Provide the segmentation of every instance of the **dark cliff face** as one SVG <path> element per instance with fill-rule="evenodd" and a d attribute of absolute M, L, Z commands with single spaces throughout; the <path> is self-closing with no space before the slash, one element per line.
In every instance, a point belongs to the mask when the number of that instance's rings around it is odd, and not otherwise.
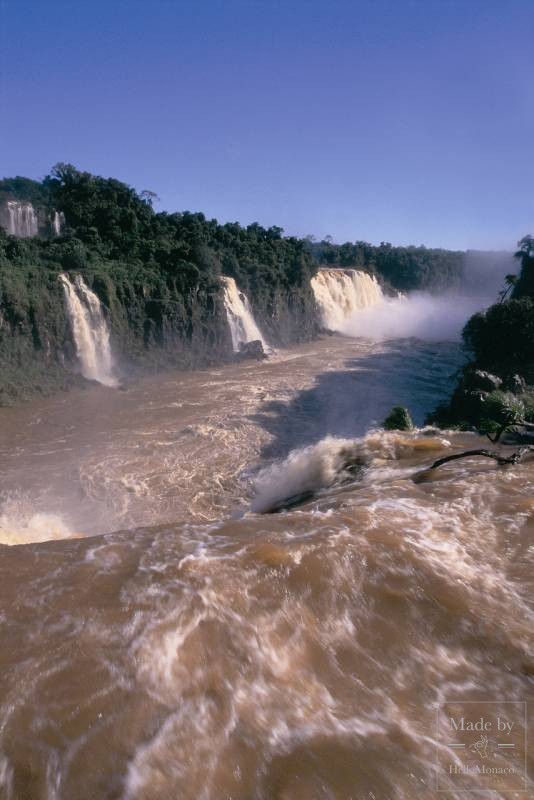
<path fill-rule="evenodd" d="M 483 433 L 496 433 L 507 420 L 522 417 L 528 424 L 534 421 L 534 237 L 526 236 L 520 242 L 515 257 L 521 266 L 519 276 L 512 271 L 504 277 L 504 284 L 499 294 L 499 302 L 474 315 L 467 321 L 462 334 L 470 359 L 463 369 L 449 402 L 439 407 L 430 417 L 430 421 L 445 425 L 473 426 Z"/>
<path fill-rule="evenodd" d="M 108 278 L 96 277 L 92 282 L 92 288 L 109 311 L 113 343 L 124 361 L 129 361 L 133 366 L 161 363 L 190 368 L 231 360 L 233 356 L 231 336 L 224 303 L 222 286 L 218 280 L 205 288 L 194 287 L 184 299 L 177 286 L 162 285 L 151 287 L 127 283 L 115 284 Z M 319 330 L 315 301 L 311 286 L 292 291 L 275 290 L 272 296 L 251 302 L 254 317 L 270 343 L 277 347 L 311 339 Z"/>
<path fill-rule="evenodd" d="M 199 213 L 157 213 L 152 206 L 154 195 L 150 192 L 138 193 L 124 183 L 77 170 L 71 165 L 59 163 L 41 183 L 20 177 L 0 181 L 0 206 L 5 205 L 4 224 L 13 229 L 12 203 L 19 203 L 19 237 L 10 235 L 0 226 L 0 403 L 13 402 L 17 397 L 52 391 L 80 380 L 78 360 L 59 275 L 80 275 L 102 303 L 118 368 L 124 377 L 144 370 L 164 367 L 193 368 L 234 358 L 220 276 L 230 276 L 248 299 L 256 321 L 269 343 L 276 347 L 310 339 L 319 332 L 320 322 L 310 281 L 318 267 L 317 258 L 324 258 L 330 263 L 368 269 L 395 285 L 409 280 L 409 287 L 420 288 L 436 276 L 457 279 L 459 254 L 384 246 L 374 248 L 365 244 L 320 247 L 317 254 L 307 240 L 284 236 L 281 227 L 264 228 L 256 223 L 243 227 L 237 223 L 222 224 Z M 30 205 L 37 217 L 24 216 Z"/>
<path fill-rule="evenodd" d="M 177 287 L 164 283 L 154 286 L 133 283 L 128 281 L 115 282 L 108 276 L 98 275 L 89 283 L 105 307 L 110 325 L 112 345 L 124 369 L 161 364 L 189 368 L 227 359 L 232 355 L 231 339 L 219 287 L 194 288 L 184 297 Z"/>
<path fill-rule="evenodd" d="M 166 367 L 191 368 L 227 361 L 234 357 L 221 284 L 221 274 L 232 276 L 248 297 L 254 314 L 271 343 L 276 346 L 308 338 L 316 331 L 315 307 L 309 281 L 315 267 L 303 241 L 283 237 L 280 228 L 264 229 L 256 223 L 245 228 L 236 223 L 224 225 L 189 212 L 179 214 L 155 213 L 150 198 L 117 181 L 80 172 L 68 165 L 60 165 L 41 183 L 22 178 L 0 180 L 0 201 L 6 208 L 0 238 L 0 404 L 41 391 L 48 392 L 79 380 L 79 366 L 59 274 L 79 275 L 100 300 L 110 331 L 111 345 L 119 370 L 125 378 L 140 371 Z M 17 236 L 9 236 L 4 227 L 14 229 L 9 203 L 38 210 L 25 229 L 26 217 L 21 213 Z M 55 221 L 56 209 L 61 224 L 43 227 L 40 219 Z"/>
<path fill-rule="evenodd" d="M 310 285 L 292 291 L 276 290 L 268 302 L 256 303 L 253 309 L 256 320 L 269 341 L 276 346 L 284 346 L 295 342 L 308 341 L 318 334 L 320 326 L 315 299 Z"/>
<path fill-rule="evenodd" d="M 8 275 L 0 275 L 0 405 L 9 404 L 17 399 L 65 388 L 77 379 L 68 371 L 69 363 L 74 362 L 75 352 L 72 344 L 60 286 L 55 277 L 36 268 L 27 268 L 24 272 Z"/>
<path fill-rule="evenodd" d="M 112 277 L 107 273 L 71 273 L 70 277 L 81 274 L 87 285 L 99 297 L 110 329 L 111 343 L 120 374 L 125 378 L 161 368 L 191 369 L 232 360 L 234 356 L 221 285 L 218 281 L 207 287 L 193 289 L 184 297 L 177 286 L 163 282 L 150 285 Z M 83 384 L 63 290 L 58 279 L 61 269 L 46 270 L 28 267 L 10 276 L 0 272 L 0 405 L 8 405 L 19 400 Z M 253 306 L 255 318 L 273 346 L 281 346 L 313 337 L 318 329 L 315 305 L 311 288 L 299 291 L 275 291 L 269 301 Z"/>
<path fill-rule="evenodd" d="M 232 359 L 232 345 L 224 307 L 218 291 L 193 291 L 185 301 L 181 295 L 175 292 L 127 284 L 117 285 L 108 276 L 85 276 L 85 282 L 101 300 L 110 331 L 111 343 L 120 374 L 125 377 L 144 371 L 167 367 L 188 369 Z M 59 271 L 46 273 L 38 269 L 28 269 L 13 285 L 0 279 L 0 406 L 41 393 L 48 393 L 83 383 L 63 291 L 58 279 Z"/>

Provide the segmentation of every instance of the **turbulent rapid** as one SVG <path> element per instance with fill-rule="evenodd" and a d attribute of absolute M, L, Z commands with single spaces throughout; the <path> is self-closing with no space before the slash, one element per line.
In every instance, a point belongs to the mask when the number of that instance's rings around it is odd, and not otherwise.
<path fill-rule="evenodd" d="M 331 337 L 278 353 L 266 363 L 247 362 L 191 373 L 150 376 L 121 393 L 102 385 L 0 412 L 3 473 L 0 540 L 23 547 L 0 547 L 1 671 L 0 798 L 168 800 L 376 800 L 435 796 L 437 754 L 449 746 L 438 743 L 439 706 L 447 700 L 492 701 L 505 712 L 505 701 L 531 700 L 534 672 L 532 547 L 534 467 L 527 462 L 504 468 L 470 459 L 428 471 L 435 458 L 478 444 L 478 436 L 424 429 L 424 415 L 448 394 L 462 355 L 458 345 L 409 339 L 385 342 Z M 409 433 L 383 432 L 380 423 L 393 404 L 408 405 L 419 428 Z M 444 784 L 447 797 L 464 797 L 451 776 Z M 495 797 L 521 797 L 519 783 Z"/>

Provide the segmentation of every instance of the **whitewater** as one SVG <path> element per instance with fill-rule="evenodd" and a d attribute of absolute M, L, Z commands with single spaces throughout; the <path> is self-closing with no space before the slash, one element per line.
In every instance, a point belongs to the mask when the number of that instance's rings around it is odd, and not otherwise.
<path fill-rule="evenodd" d="M 0 587 L 0 798 L 61 800 L 183 800 L 346 800 L 360 798 L 399 800 L 435 796 L 437 756 L 459 757 L 438 735 L 446 700 L 465 700 L 477 714 L 489 699 L 504 716 L 508 701 L 532 701 L 534 659 L 532 462 L 498 469 L 491 461 L 465 460 L 429 471 L 434 459 L 482 443 L 476 434 L 425 428 L 425 415 L 448 396 L 464 355 L 458 342 L 386 337 L 379 329 L 375 336 L 330 335 L 277 352 L 268 361 L 236 363 L 192 372 L 145 376 L 120 393 L 108 382 L 0 412 L 0 457 L 3 467 L 0 509 L 0 551 L 4 578 Z M 338 328 L 402 298 L 387 298 L 373 276 L 333 273 L 319 278 L 317 302 Z M 68 281 L 79 304 L 79 334 L 89 355 L 105 341 L 100 377 L 116 378 L 117 368 L 105 328 L 105 311 L 91 318 L 91 300 L 73 278 Z M 241 336 L 258 338 L 252 309 L 238 288 L 227 283 L 236 317 L 227 318 Z M 412 432 L 385 432 L 380 425 L 392 405 L 408 405 L 418 427 Z M 462 799 L 466 785 L 450 775 L 443 784 L 447 797 Z M 510 788 L 493 791 L 495 798 L 525 797 L 518 772 Z M 499 751 L 493 765 L 505 769 L 508 755 Z M 341 303 L 331 304 L 340 283 L 346 286 Z M 240 325 L 249 313 L 256 329 Z"/>
<path fill-rule="evenodd" d="M 115 365 L 110 342 L 110 331 L 101 302 L 95 293 L 90 290 L 81 276 L 77 274 L 72 280 L 67 274 L 60 274 L 59 280 L 63 288 L 66 302 L 67 311 L 82 375 L 89 380 L 93 380 L 107 386 L 115 387 L 119 384 L 115 372 Z"/>

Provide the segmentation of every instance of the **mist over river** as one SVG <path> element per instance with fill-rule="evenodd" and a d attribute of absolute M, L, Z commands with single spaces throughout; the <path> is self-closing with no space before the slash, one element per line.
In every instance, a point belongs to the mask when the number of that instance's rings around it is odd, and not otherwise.
<path fill-rule="evenodd" d="M 0 535 L 0 548 L 0 799 L 11 800 L 389 800 L 436 796 L 436 755 L 459 756 L 438 738 L 439 706 L 449 699 L 506 709 L 506 701 L 531 701 L 534 675 L 533 466 L 527 462 L 501 469 L 480 459 L 456 462 L 412 480 L 440 456 L 481 443 L 477 435 L 419 430 L 407 434 L 378 429 L 392 405 L 408 405 L 417 426 L 449 392 L 463 357 L 459 344 L 405 339 L 382 341 L 326 336 L 317 341 L 280 351 L 264 362 L 241 362 L 216 369 L 149 376 L 122 391 L 98 385 L 0 411 L 1 506 Z M 461 797 L 466 784 L 453 775 L 443 778 L 441 797 Z M 507 792 L 500 784 L 490 797 L 526 797 L 518 773 Z M 297 495 L 304 501 L 279 513 L 266 514 Z M 505 766 L 513 756 L 503 751 L 492 762 Z M 346 471 L 347 456 L 362 469 Z"/>

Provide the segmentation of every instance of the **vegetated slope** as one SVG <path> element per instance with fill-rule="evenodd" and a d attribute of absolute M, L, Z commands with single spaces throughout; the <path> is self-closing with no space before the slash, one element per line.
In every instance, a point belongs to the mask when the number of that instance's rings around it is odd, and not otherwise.
<path fill-rule="evenodd" d="M 423 248 L 374 247 L 360 242 L 340 246 L 284 236 L 282 228 L 232 223 L 221 224 L 198 213 L 156 213 L 152 206 L 156 197 L 151 191 L 138 192 L 116 179 L 99 177 L 59 163 L 41 183 L 20 177 L 0 180 L 0 205 L 6 212 L 8 201 L 31 203 L 39 220 L 39 237 L 17 239 L 0 229 L 0 403 L 65 386 L 77 378 L 75 352 L 58 275 L 63 272 L 80 274 L 104 304 L 111 328 L 112 343 L 123 369 L 154 368 L 167 364 L 189 367 L 231 358 L 231 341 L 224 308 L 220 275 L 231 276 L 248 297 L 260 328 L 272 343 L 281 345 L 314 337 L 320 325 L 310 280 L 320 264 L 364 269 L 377 274 L 384 284 L 399 289 L 451 286 L 461 280 L 462 254 Z M 62 212 L 63 225 L 58 236 L 49 222 L 56 212 Z"/>
<path fill-rule="evenodd" d="M 494 433 L 505 427 L 521 421 L 534 422 L 534 282 L 534 237 L 526 236 L 519 243 L 519 249 L 515 255 L 520 265 L 520 275 L 509 274 L 506 278 L 499 302 L 470 318 L 463 331 L 463 338 L 471 359 L 464 369 L 449 404 L 441 407 L 431 416 L 431 420 L 446 425 L 474 426 L 483 432 Z"/>

